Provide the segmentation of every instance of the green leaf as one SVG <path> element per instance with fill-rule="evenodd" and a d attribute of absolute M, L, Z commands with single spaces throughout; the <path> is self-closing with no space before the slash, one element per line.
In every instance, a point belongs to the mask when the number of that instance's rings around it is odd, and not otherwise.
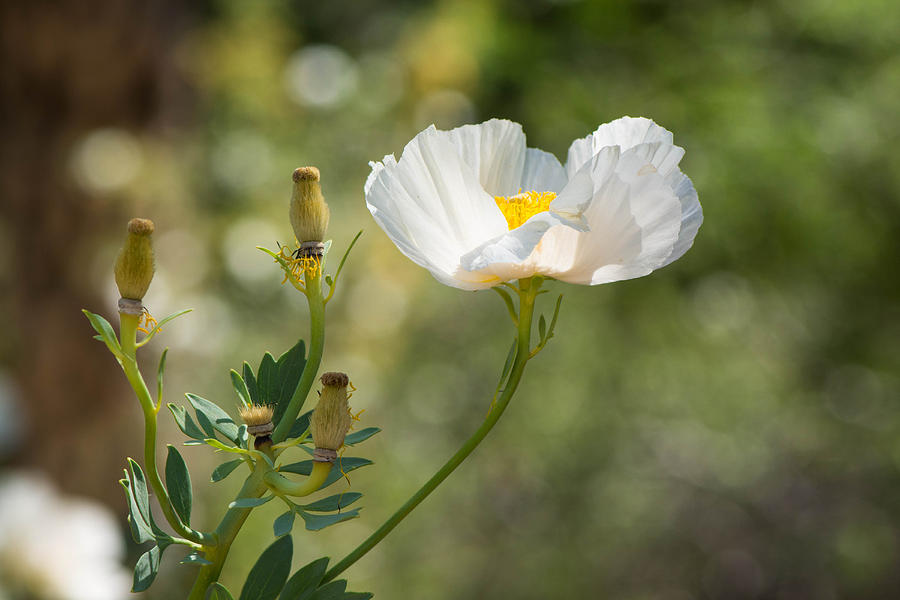
<path fill-rule="evenodd" d="M 346 588 L 347 582 L 346 580 L 336 580 L 338 581 L 333 581 L 319 588 L 310 598 L 310 600 L 342 600 Z"/>
<path fill-rule="evenodd" d="M 362 234 L 364 230 L 360 230 L 353 239 L 342 257 L 341 261 L 340 261 L 332 282 L 329 286 L 333 288 L 334 284 L 337 280 L 350 253 L 352 249 Z"/>
<path fill-rule="evenodd" d="M 320 489 L 324 489 L 342 478 L 345 474 L 362 467 L 373 464 L 371 460 L 355 457 L 338 457 L 333 466 L 325 482 Z M 289 464 L 281 467 L 279 471 L 283 473 L 294 473 L 308 476 L 311 472 L 313 463 L 312 459 Z"/>
<path fill-rule="evenodd" d="M 157 374 L 157 407 L 162 402 L 163 386 L 163 378 L 168 348 L 165 348 L 162 353 L 160 357 Z"/>
<path fill-rule="evenodd" d="M 308 430 L 313 410 L 311 410 L 300 415 L 294 423 L 289 432 L 286 439 L 297 438 L 302 436 Z"/>
<path fill-rule="evenodd" d="M 546 339 L 547 327 L 547 323 L 542 313 L 539 318 L 538 328 L 539 332 L 539 337 L 542 342 Z"/>
<path fill-rule="evenodd" d="M 241 424 L 238 429 L 238 443 L 241 449 L 248 449 L 248 444 L 249 436 L 246 424 Z"/>
<path fill-rule="evenodd" d="M 189 525 L 192 506 L 192 492 L 189 472 L 183 458 L 174 446 L 168 445 L 168 454 L 165 468 L 166 484 L 172 503 L 173 507 L 185 525 Z"/>
<path fill-rule="evenodd" d="M 104 318 L 99 315 L 84 310 L 82 311 L 86 316 L 93 327 L 112 354 L 118 358 L 123 356 L 120 344 L 116 335 L 111 325 Z"/>
<path fill-rule="evenodd" d="M 201 441 L 207 437 L 205 433 L 197 426 L 192 418 L 187 412 L 185 408 L 179 405 L 169 403 L 167 405 L 170 410 L 177 425 L 182 432 L 190 438 Z"/>
<path fill-rule="evenodd" d="M 564 295 L 560 294 L 557 300 L 554 311 L 548 330 L 546 339 L 549 339 L 553 337 L 558 318 L 562 300 Z"/>
<path fill-rule="evenodd" d="M 289 579 L 279 597 L 279 600 L 308 600 L 316 590 L 326 571 L 329 560 L 326 556 L 313 561 L 300 569 Z"/>
<path fill-rule="evenodd" d="M 350 520 L 359 516 L 359 510 L 355 509 L 350 511 L 338 513 L 326 514 L 311 514 L 301 510 L 297 511 L 305 522 L 306 529 L 312 531 L 317 531 L 344 521 Z"/>
<path fill-rule="evenodd" d="M 345 437 L 345 444 L 350 446 L 358 444 L 366 440 L 381 431 L 381 429 L 377 427 L 368 427 L 359 431 L 351 433 Z"/>
<path fill-rule="evenodd" d="M 251 395 L 245 382 L 241 375 L 236 371 L 232 369 L 230 375 L 233 387 L 243 407 L 247 408 L 251 403 Z"/>
<path fill-rule="evenodd" d="M 365 592 L 345 592 L 341 599 L 342 600 L 367 600 L 371 599 L 374 595 L 373 593 Z"/>
<path fill-rule="evenodd" d="M 361 498 L 363 494 L 356 492 L 346 492 L 334 495 L 309 504 L 300 506 L 303 510 L 318 512 L 328 512 L 340 510 L 348 506 Z"/>
<path fill-rule="evenodd" d="M 256 378 L 250 364 L 244 361 L 242 370 L 243 374 L 243 379 L 250 395 L 250 398 L 253 404 L 260 404 Z"/>
<path fill-rule="evenodd" d="M 222 480 L 232 473 L 234 470 L 244 462 L 242 459 L 235 459 L 221 464 L 214 469 L 211 475 L 211 482 L 217 482 Z"/>
<path fill-rule="evenodd" d="M 280 357 L 277 362 L 279 386 L 278 396 L 273 418 L 273 423 L 277 426 L 291 399 L 304 370 L 306 364 L 305 351 L 305 344 L 303 340 L 299 340 L 294 346 Z"/>
<path fill-rule="evenodd" d="M 149 524 L 151 522 L 150 517 L 149 496 L 145 476 L 140 466 L 134 460 L 129 457 L 127 460 L 131 474 L 132 487 L 131 489 L 140 512 L 145 522 Z"/>
<path fill-rule="evenodd" d="M 153 582 L 157 574 L 159 566 L 161 552 L 159 546 L 154 546 L 149 550 L 140 556 L 136 564 L 134 570 L 132 592 L 139 592 L 147 590 Z"/>
<path fill-rule="evenodd" d="M 139 345 L 142 346 L 148 342 L 161 330 L 162 326 L 176 318 L 192 311 L 192 309 L 185 309 L 164 318 L 160 321 L 151 329 L 140 343 Z"/>
<path fill-rule="evenodd" d="M 186 393 L 185 395 L 196 411 L 198 420 L 202 428 L 204 424 L 201 415 L 205 416 L 211 426 L 220 432 L 228 439 L 237 443 L 238 427 L 229 415 L 217 405 L 210 401 L 191 393 Z M 210 431 L 208 437 L 214 437 Z"/>
<path fill-rule="evenodd" d="M 269 496 L 258 498 L 253 497 L 249 498 L 239 498 L 229 504 L 227 508 L 251 508 L 263 505 L 271 500 L 275 496 L 269 495 Z"/>
<path fill-rule="evenodd" d="M 202 441 L 208 445 L 217 449 L 217 450 L 245 455 L 249 452 L 239 447 L 226 445 L 215 438 L 207 438 Z"/>
<path fill-rule="evenodd" d="M 205 558 L 199 552 L 195 551 L 185 556 L 180 562 L 180 564 L 199 566 L 203 566 L 212 565 L 213 563 Z"/>
<path fill-rule="evenodd" d="M 154 536 L 149 524 L 141 513 L 138 507 L 131 488 L 131 482 L 127 479 L 122 479 L 118 481 L 122 486 L 126 494 L 126 499 L 129 510 L 128 522 L 132 537 L 136 543 L 141 544 L 153 540 Z"/>
<path fill-rule="evenodd" d="M 291 536 L 287 535 L 278 539 L 265 550 L 250 571 L 241 592 L 240 600 L 274 600 L 284 586 L 290 572 L 293 549 L 293 542 Z"/>
<path fill-rule="evenodd" d="M 497 293 L 502 299 L 513 322 L 518 327 L 518 318 L 514 304 L 511 295 L 507 291 L 500 287 L 490 288 Z"/>
<path fill-rule="evenodd" d="M 273 526 L 274 536 L 280 537 L 291 532 L 293 526 L 295 514 L 293 510 L 289 510 L 275 519 Z"/>
<path fill-rule="evenodd" d="M 234 600 L 232 595 L 224 586 L 217 582 L 213 582 L 207 589 L 205 600 Z"/>
<path fill-rule="evenodd" d="M 275 405 L 278 401 L 280 394 L 280 388 L 278 380 L 278 368 L 275 359 L 269 352 L 264 354 L 257 372 L 257 384 L 259 395 L 259 404 L 270 404 Z"/>

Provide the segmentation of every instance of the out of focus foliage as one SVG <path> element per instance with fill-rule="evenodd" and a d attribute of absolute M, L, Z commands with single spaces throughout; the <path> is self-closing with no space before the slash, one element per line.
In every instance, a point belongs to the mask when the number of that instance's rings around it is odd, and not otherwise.
<path fill-rule="evenodd" d="M 686 257 L 647 278 L 594 288 L 550 285 L 566 295 L 556 337 L 532 365 L 504 421 L 473 458 L 376 550 L 347 572 L 355 588 L 374 591 L 378 598 L 838 599 L 888 598 L 900 588 L 900 283 L 895 264 L 900 253 L 900 118 L 899 3 L 886 1 L 636 1 L 240 2 L 210 2 L 184 33 L 175 60 L 193 94 L 190 125 L 142 138 L 121 130 L 97 131 L 82 142 L 74 161 L 82 184 L 99 193 L 117 193 L 157 223 L 159 274 L 145 301 L 159 315 L 190 306 L 196 311 L 168 328 L 170 390 L 189 388 L 207 397 L 228 398 L 227 369 L 288 348 L 307 331 L 303 301 L 280 283 L 278 268 L 253 246 L 290 241 L 287 206 L 292 168 L 309 163 L 320 167 L 337 250 L 365 228 L 330 310 L 325 369 L 347 370 L 358 390 L 352 401 L 385 433 L 368 447 L 378 465 L 349 479 L 369 499 L 360 519 L 320 535 L 295 552 L 298 564 L 326 552 L 336 559 L 367 535 L 435 469 L 484 416 L 512 332 L 498 297 L 445 288 L 397 252 L 367 214 L 362 192 L 369 161 L 394 152 L 432 121 L 441 129 L 501 116 L 523 123 L 530 144 L 564 156 L 570 141 L 621 115 L 648 116 L 672 131 L 687 153 L 681 165 L 697 187 L 707 220 Z M 265 508 L 252 518 L 231 555 L 226 584 L 242 582 L 254 556 L 272 540 Z M 97 254 L 92 277 L 108 289 L 117 237 Z M 205 493 L 209 524 L 218 518 L 224 488 Z"/>

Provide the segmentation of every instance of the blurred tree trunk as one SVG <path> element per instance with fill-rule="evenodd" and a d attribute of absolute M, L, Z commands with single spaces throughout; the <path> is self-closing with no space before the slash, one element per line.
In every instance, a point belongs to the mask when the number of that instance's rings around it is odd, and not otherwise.
<path fill-rule="evenodd" d="M 174 78 L 170 53 L 185 10 L 177 2 L 128 2 L 120 0 L 42 2 L 16 0 L 0 2 L 0 132 L 0 179 L 3 197 L 0 218 L 9 238 L 4 243 L 11 272 L 3 274 L 2 325 L 5 339 L 0 359 L 11 368 L 20 391 L 27 442 L 19 447 L 11 462 L 44 469 L 68 490 L 119 503 L 118 479 L 125 451 L 140 456 L 142 429 L 137 409 L 116 365 L 103 346 L 91 339 L 92 331 L 80 311 L 84 306 L 100 310 L 102 290 L 90 286 L 88 271 L 98 241 L 123 233 L 129 204 L 116 197 L 94 197 L 77 186 L 69 170 L 71 149 L 87 133 L 100 127 L 117 127 L 138 133 L 158 126 L 164 109 L 171 104 Z"/>

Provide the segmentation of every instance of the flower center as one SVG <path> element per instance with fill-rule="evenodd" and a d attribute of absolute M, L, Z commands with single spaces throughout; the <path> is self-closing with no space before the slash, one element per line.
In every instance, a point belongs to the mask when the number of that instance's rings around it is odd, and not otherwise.
<path fill-rule="evenodd" d="M 495 201 L 500 209 L 508 224 L 509 229 L 512 230 L 519 227 L 534 215 L 549 210 L 549 205 L 556 197 L 555 192 L 544 192 L 531 191 L 527 192 L 521 192 L 513 196 L 495 196 Z"/>

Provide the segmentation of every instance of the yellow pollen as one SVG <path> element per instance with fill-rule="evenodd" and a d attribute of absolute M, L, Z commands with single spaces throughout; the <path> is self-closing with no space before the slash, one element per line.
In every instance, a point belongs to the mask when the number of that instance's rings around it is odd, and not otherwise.
<path fill-rule="evenodd" d="M 495 196 L 495 201 L 506 219 L 510 230 L 518 228 L 534 215 L 549 210 L 550 203 L 556 198 L 556 194 L 552 192 L 544 192 L 530 191 L 528 192 L 521 192 L 513 196 Z"/>

